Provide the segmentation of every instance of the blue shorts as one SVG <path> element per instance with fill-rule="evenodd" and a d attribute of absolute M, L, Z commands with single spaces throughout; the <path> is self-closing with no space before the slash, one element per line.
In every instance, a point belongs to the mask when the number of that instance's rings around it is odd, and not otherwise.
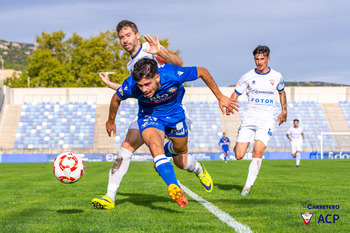
<path fill-rule="evenodd" d="M 164 132 L 166 136 L 171 137 L 184 137 L 188 136 L 188 130 L 185 118 L 181 121 L 176 123 L 170 123 L 158 118 L 155 118 L 151 116 L 147 115 L 140 117 L 137 119 L 139 127 L 140 133 L 142 136 L 142 133 L 145 129 L 150 128 L 156 128 Z"/>
<path fill-rule="evenodd" d="M 229 147 L 227 146 L 222 146 L 222 151 L 223 153 L 227 153 L 228 155 L 229 151 Z"/>

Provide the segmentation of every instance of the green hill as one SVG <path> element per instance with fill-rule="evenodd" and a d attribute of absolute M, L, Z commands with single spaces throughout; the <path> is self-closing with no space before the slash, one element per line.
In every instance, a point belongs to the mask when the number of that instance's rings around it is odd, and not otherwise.
<path fill-rule="evenodd" d="M 21 43 L 15 42 L 10 42 L 3 40 L 0 39 L 0 55 L 3 57 L 4 61 L 4 68 L 6 69 L 23 70 L 26 68 L 28 55 L 31 55 L 35 49 L 36 48 L 34 44 Z"/>

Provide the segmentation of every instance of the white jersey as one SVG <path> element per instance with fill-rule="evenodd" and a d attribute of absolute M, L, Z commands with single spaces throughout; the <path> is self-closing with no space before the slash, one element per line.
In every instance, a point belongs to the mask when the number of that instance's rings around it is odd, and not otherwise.
<path fill-rule="evenodd" d="M 292 127 L 287 131 L 287 135 L 289 135 L 289 137 L 293 140 L 290 142 L 294 143 L 292 142 L 299 142 L 299 143 L 303 141 L 302 135 L 303 133 L 303 128 L 299 127 L 298 128 Z"/>
<path fill-rule="evenodd" d="M 131 58 L 127 64 L 127 68 L 130 74 L 131 74 L 137 61 L 138 61 L 143 58 L 149 58 L 154 60 L 157 62 L 158 66 L 159 67 L 165 64 L 164 63 L 162 59 L 162 58 L 154 54 L 146 53 L 148 52 L 143 51 L 144 49 L 149 50 L 150 48 L 150 46 L 148 42 L 144 42 L 146 43 L 141 44 L 141 46 L 137 53 L 136 52 L 135 56 L 131 56 Z M 161 49 L 165 49 L 162 45 L 161 48 Z"/>
<path fill-rule="evenodd" d="M 245 109 L 243 116 L 243 121 L 262 121 L 266 120 L 273 121 L 276 114 L 276 90 L 280 91 L 284 91 L 284 83 L 282 75 L 278 72 L 270 68 L 269 72 L 262 74 L 257 73 L 255 69 L 251 70 L 242 76 L 238 82 L 235 88 L 235 92 L 240 96 L 245 90 L 248 97 L 248 102 Z"/>

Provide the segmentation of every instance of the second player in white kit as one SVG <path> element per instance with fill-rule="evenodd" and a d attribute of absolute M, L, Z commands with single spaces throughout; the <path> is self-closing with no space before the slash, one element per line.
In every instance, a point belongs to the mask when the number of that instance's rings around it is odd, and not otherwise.
<path fill-rule="evenodd" d="M 235 91 L 231 96 L 235 101 L 245 91 L 248 97 L 248 101 L 244 113 L 237 137 L 235 149 L 235 155 L 237 160 L 242 159 L 245 155 L 250 142 L 254 142 L 252 161 L 250 165 L 247 180 L 242 192 L 241 195 L 246 196 L 249 194 L 251 186 L 254 184 L 260 170 L 263 154 L 272 135 L 273 135 L 275 122 L 274 121 L 276 113 L 276 91 L 278 92 L 281 104 L 282 110 L 277 120 L 280 126 L 287 118 L 287 104 L 286 95 L 284 89 L 283 75 L 267 66 L 270 59 L 269 55 L 270 51 L 267 46 L 258 46 L 253 52 L 254 57 L 257 69 L 253 69 L 242 76 L 235 87 Z"/>
<path fill-rule="evenodd" d="M 286 135 L 288 139 L 289 139 L 291 143 L 292 155 L 295 159 L 296 156 L 296 167 L 299 167 L 301 158 L 300 153 L 302 150 L 303 141 L 305 138 L 304 131 L 303 133 L 303 128 L 299 127 L 299 121 L 298 119 L 294 119 L 293 123 L 293 127 L 289 128 Z"/>

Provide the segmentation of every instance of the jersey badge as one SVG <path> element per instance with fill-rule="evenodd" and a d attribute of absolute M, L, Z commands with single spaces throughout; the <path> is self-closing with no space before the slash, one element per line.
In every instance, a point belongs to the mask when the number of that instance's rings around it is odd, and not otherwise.
<path fill-rule="evenodd" d="M 256 81 L 254 79 L 252 82 L 252 85 L 255 85 L 256 83 Z"/>
<path fill-rule="evenodd" d="M 270 80 L 271 85 L 274 85 L 275 81 L 274 79 L 270 79 L 269 82 Z"/>
<path fill-rule="evenodd" d="M 179 71 L 177 72 L 178 76 L 181 76 L 184 72 Z"/>
<path fill-rule="evenodd" d="M 172 87 L 168 89 L 168 92 L 173 93 L 177 90 L 175 87 Z"/>

